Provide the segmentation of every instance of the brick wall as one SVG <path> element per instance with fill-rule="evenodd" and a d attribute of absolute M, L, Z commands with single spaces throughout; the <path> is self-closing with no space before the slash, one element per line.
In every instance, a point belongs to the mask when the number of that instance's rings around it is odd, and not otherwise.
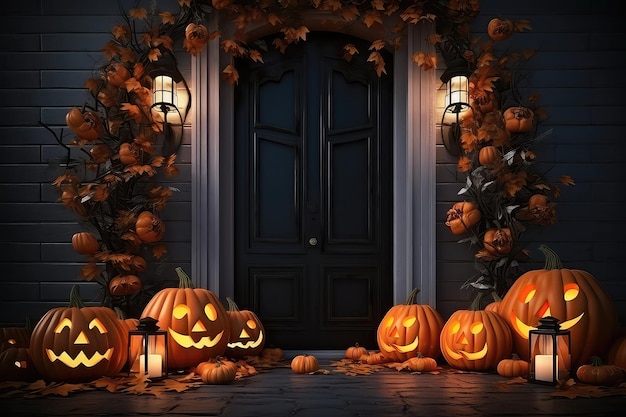
<path fill-rule="evenodd" d="M 94 75 L 105 61 L 100 51 L 110 38 L 112 26 L 122 23 L 118 1 L 103 0 L 87 2 L 78 0 L 23 0 L 2 4 L 4 23 L 0 29 L 0 170 L 0 321 L 1 325 L 23 324 L 27 315 L 36 320 L 49 308 L 66 305 L 72 284 L 81 283 L 81 297 L 88 301 L 96 298 L 100 287 L 96 283 L 78 282 L 78 273 L 86 258 L 74 251 L 71 245 L 71 236 L 82 228 L 73 212 L 63 207 L 50 183 L 61 171 L 57 160 L 65 154 L 51 134 L 38 124 L 41 120 L 59 134 L 65 123 L 65 115 L 71 107 L 80 106 L 90 97 L 83 87 L 86 80 Z M 177 265 L 190 270 L 191 211 L 189 131 L 178 154 L 179 176 L 169 179 L 169 185 L 178 189 L 162 213 L 166 226 L 164 242 L 169 250 L 164 260 L 151 264 L 145 277 L 159 285 L 177 275 L 172 271 Z M 177 53 L 181 70 L 186 78 L 190 79 L 190 58 L 186 52 Z M 173 11 L 177 10 L 177 2 L 159 0 L 159 7 Z M 128 11 L 136 2 L 124 0 L 120 4 Z"/>
<path fill-rule="evenodd" d="M 99 49 L 109 40 L 111 27 L 121 22 L 117 1 L 47 0 L 24 0 L 2 3 L 3 21 L 0 33 L 0 325 L 22 324 L 28 314 L 35 319 L 50 308 L 65 304 L 84 259 L 72 250 L 70 240 L 73 233 L 82 230 L 74 214 L 58 203 L 50 183 L 60 171 L 54 161 L 63 154 L 53 137 L 37 124 L 40 120 L 58 131 L 69 108 L 80 105 L 89 98 L 82 85 L 104 61 Z M 548 110 L 549 118 L 540 128 L 554 131 L 537 150 L 541 165 L 555 175 L 568 174 L 576 180 L 576 187 L 563 188 L 557 207 L 559 218 L 558 224 L 525 235 L 534 259 L 524 269 L 541 268 L 542 256 L 535 248 L 544 242 L 558 252 L 567 267 L 587 270 L 596 276 L 612 294 L 623 325 L 626 321 L 626 289 L 621 260 L 626 231 L 622 217 L 626 182 L 622 151 L 626 85 L 626 52 L 623 42 L 625 25 L 617 12 L 618 0 L 528 0 L 524 2 L 482 0 L 482 11 L 475 25 L 475 33 L 482 36 L 488 20 L 497 15 L 530 20 L 533 30 L 502 42 L 500 48 L 538 48 L 538 52 L 530 64 L 532 89 L 540 94 L 540 103 Z M 449 206 L 455 201 L 465 176 L 456 174 L 455 160 L 438 147 L 437 188 L 437 266 L 438 308 L 446 318 L 456 309 L 468 307 L 467 296 L 458 289 L 474 272 L 473 251 L 458 242 L 442 223 Z M 169 184 L 179 189 L 162 214 L 168 228 L 164 239 L 170 251 L 165 262 L 151 265 L 150 275 L 158 282 L 172 277 L 175 265 L 190 269 L 191 223 L 190 149 L 188 131 L 178 158 L 181 174 Z M 97 296 L 98 285 L 82 282 L 81 294 L 87 301 Z M 182 73 L 190 80 L 190 59 L 187 53 L 178 53 Z M 176 11 L 176 0 L 158 0 L 159 7 Z M 128 11 L 135 1 L 123 0 L 121 4 Z"/>

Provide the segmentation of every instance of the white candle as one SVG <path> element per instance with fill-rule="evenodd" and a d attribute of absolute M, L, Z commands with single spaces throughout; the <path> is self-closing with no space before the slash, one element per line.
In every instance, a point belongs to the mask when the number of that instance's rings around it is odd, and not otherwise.
<path fill-rule="evenodd" d="M 553 381 L 553 355 L 535 355 L 535 380 L 551 382 Z M 558 370 L 558 356 L 556 359 L 556 365 Z"/>
<path fill-rule="evenodd" d="M 162 356 L 158 354 L 148 354 L 148 377 L 162 377 Z M 140 372 L 141 374 L 145 373 L 145 356 L 143 353 L 140 357 Z"/>

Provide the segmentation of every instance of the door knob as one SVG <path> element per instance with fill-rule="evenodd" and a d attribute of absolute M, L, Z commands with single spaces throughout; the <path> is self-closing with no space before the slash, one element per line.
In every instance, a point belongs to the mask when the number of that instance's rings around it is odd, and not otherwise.
<path fill-rule="evenodd" d="M 311 246 L 316 246 L 318 242 L 318 240 L 314 237 L 313 237 L 308 240 L 308 241 Z"/>

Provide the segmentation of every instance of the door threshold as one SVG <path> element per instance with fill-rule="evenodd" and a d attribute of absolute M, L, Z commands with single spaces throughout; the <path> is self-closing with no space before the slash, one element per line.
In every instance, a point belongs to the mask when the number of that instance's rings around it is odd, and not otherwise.
<path fill-rule="evenodd" d="M 291 360 L 296 356 L 303 354 L 312 355 L 318 359 L 331 360 L 342 360 L 345 356 L 345 350 L 326 350 L 321 349 L 317 350 L 285 350 L 283 351 L 285 359 Z"/>

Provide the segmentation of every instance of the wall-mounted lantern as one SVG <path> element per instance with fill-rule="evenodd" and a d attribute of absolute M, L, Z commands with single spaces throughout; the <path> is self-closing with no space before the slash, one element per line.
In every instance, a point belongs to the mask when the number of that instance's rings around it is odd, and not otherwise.
<path fill-rule="evenodd" d="M 441 81 L 446 85 L 445 104 L 441 124 L 441 133 L 442 141 L 447 151 L 454 156 L 459 156 L 462 154 L 461 135 L 461 123 L 464 113 L 471 111 L 469 100 L 469 78 L 472 72 L 466 67 L 447 69 L 441 77 Z"/>
<path fill-rule="evenodd" d="M 147 70 L 147 75 L 152 79 L 152 91 L 153 99 L 152 110 L 163 120 L 163 132 L 165 136 L 164 154 L 170 154 L 176 152 L 182 141 L 183 126 L 191 105 L 191 93 L 185 80 L 178 67 L 176 57 L 168 50 L 162 49 L 159 59 L 149 64 Z"/>

